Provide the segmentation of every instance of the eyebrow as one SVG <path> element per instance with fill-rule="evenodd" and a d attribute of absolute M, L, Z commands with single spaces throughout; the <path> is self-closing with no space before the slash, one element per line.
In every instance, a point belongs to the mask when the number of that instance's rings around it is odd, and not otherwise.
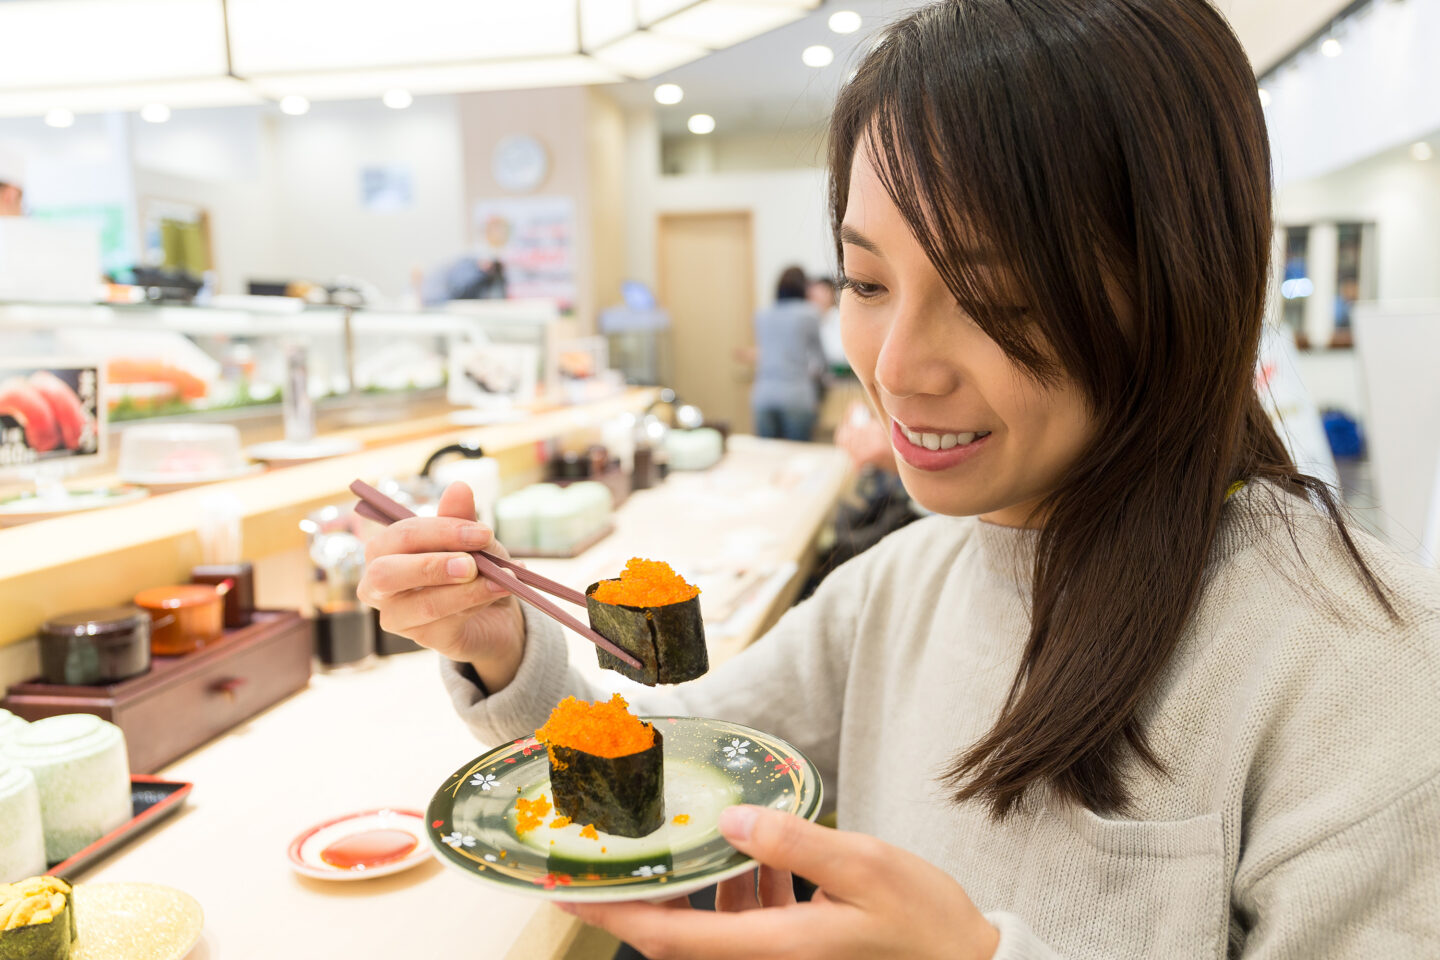
<path fill-rule="evenodd" d="M 840 228 L 840 237 L 842 244 L 849 244 L 857 246 L 877 256 L 882 256 L 878 245 L 854 228 L 846 224 L 842 224 Z"/>

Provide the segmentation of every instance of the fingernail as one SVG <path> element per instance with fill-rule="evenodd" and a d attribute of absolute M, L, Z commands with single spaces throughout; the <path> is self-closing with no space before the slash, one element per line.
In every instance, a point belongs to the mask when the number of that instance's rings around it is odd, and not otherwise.
<path fill-rule="evenodd" d="M 448 576 L 458 579 L 469 579 L 475 575 L 475 561 L 467 555 L 463 557 L 453 557 L 446 562 L 446 572 Z"/>
<path fill-rule="evenodd" d="M 728 840 L 747 841 L 750 837 L 755 820 L 759 812 L 758 807 L 746 805 L 728 807 L 722 811 L 719 820 L 719 828 L 721 832 Z"/>
<path fill-rule="evenodd" d="M 467 525 L 461 528 L 460 535 L 462 542 L 468 546 L 480 547 L 490 543 L 493 534 L 489 528 L 481 524 L 476 523 Z"/>

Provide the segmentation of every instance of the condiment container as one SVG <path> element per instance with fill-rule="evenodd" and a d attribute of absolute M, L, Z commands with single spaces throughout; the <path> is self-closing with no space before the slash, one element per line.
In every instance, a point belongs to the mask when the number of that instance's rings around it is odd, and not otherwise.
<path fill-rule="evenodd" d="M 151 648 L 154 655 L 177 655 L 191 652 L 220 638 L 223 626 L 223 592 L 210 585 L 187 584 L 147 589 L 136 595 L 135 604 L 147 610 L 152 617 Z"/>
<path fill-rule="evenodd" d="M 81 611 L 61 615 L 44 622 L 39 632 L 42 673 L 46 681 L 53 684 L 86 686 L 113 682 L 141 674 L 149 669 L 151 660 L 151 619 L 147 611 L 132 605 Z"/>
<path fill-rule="evenodd" d="M 0 707 L 0 753 L 2 753 L 6 741 L 17 735 L 28 726 L 27 721 Z"/>
<path fill-rule="evenodd" d="M 40 801 L 46 859 L 50 862 L 62 861 L 123 824 L 132 816 L 130 779 L 124 736 L 120 728 L 91 714 L 66 714 L 37 720 L 5 745 L 6 760 L 28 768 L 34 777 Z"/>
<path fill-rule="evenodd" d="M 253 565 L 249 562 L 203 564 L 192 568 L 191 579 L 193 583 L 218 586 L 230 580 L 230 585 L 223 597 L 223 624 L 226 629 L 237 629 L 248 625 L 255 609 L 254 594 L 254 576 Z"/>
<path fill-rule="evenodd" d="M 28 768 L 0 760 L 0 883 L 7 883 L 45 873 L 46 868 L 46 852 L 39 797 L 34 776 Z"/>

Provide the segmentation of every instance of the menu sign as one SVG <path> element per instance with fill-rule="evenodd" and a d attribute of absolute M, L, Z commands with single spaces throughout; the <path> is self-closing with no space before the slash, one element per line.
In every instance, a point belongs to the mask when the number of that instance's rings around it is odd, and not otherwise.
<path fill-rule="evenodd" d="M 100 370 L 95 364 L 57 364 L 41 361 L 29 366 L 0 365 L 0 470 L 98 455 L 101 443 Z"/>

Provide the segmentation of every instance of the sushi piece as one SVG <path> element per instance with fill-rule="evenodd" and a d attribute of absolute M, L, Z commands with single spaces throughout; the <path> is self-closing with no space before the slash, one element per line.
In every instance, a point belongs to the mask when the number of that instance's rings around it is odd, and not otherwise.
<path fill-rule="evenodd" d="M 77 936 L 71 887 L 64 881 L 54 877 L 40 876 L 0 886 L 0 960 L 67 960 L 71 954 L 71 945 Z"/>
<path fill-rule="evenodd" d="M 647 685 L 680 683 L 701 676 L 708 671 L 708 656 L 699 601 L 699 589 L 685 582 L 667 563 L 636 558 L 629 560 L 619 578 L 594 583 L 585 591 L 590 622 L 595 630 L 641 661 L 643 667 L 637 670 L 597 646 L 597 655 L 600 666 Z"/>
<path fill-rule="evenodd" d="M 590 824 L 606 833 L 639 838 L 659 828 L 663 822 L 663 739 L 659 731 L 629 712 L 626 700 L 616 693 L 609 701 L 585 702 L 569 696 L 557 705 L 535 737 L 547 747 L 555 810 L 575 823 Z"/>

